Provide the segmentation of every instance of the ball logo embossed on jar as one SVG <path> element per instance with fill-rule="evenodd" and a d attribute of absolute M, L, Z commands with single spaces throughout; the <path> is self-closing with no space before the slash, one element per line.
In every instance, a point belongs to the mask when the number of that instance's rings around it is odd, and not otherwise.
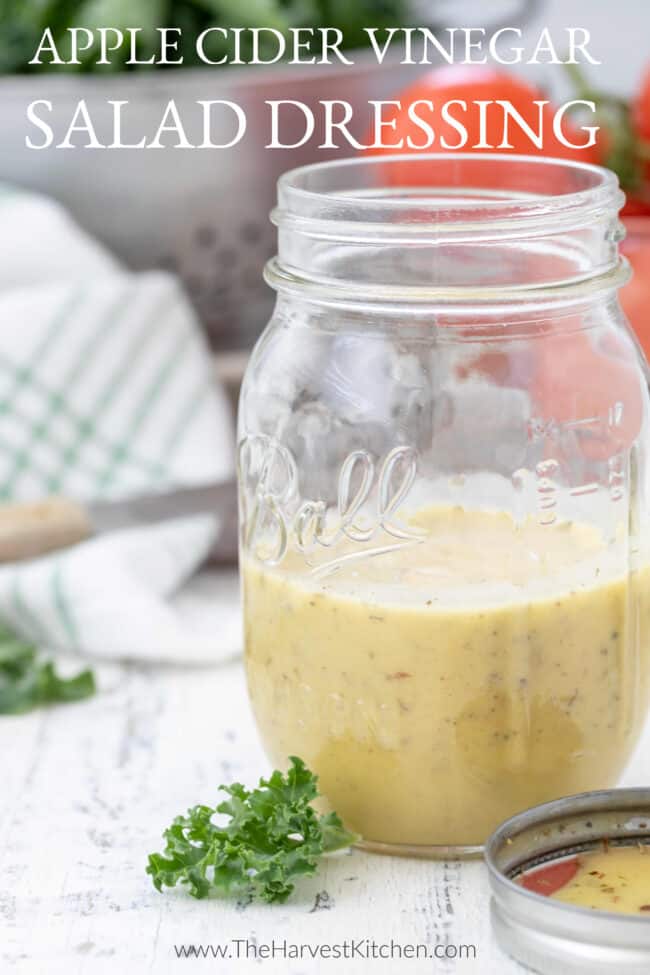
<path fill-rule="evenodd" d="M 337 496 L 334 502 L 317 499 L 300 499 L 298 466 L 290 450 L 275 439 L 260 434 L 243 439 L 239 446 L 238 460 L 244 547 L 265 564 L 277 564 L 285 556 L 290 537 L 294 539 L 297 549 L 307 555 L 318 547 L 332 548 L 344 539 L 360 543 L 369 542 L 381 532 L 398 541 L 417 541 L 426 534 L 420 529 L 400 523 L 398 512 L 415 482 L 417 471 L 417 453 L 411 446 L 397 446 L 376 461 L 367 450 L 355 450 L 344 458 L 337 481 Z"/>

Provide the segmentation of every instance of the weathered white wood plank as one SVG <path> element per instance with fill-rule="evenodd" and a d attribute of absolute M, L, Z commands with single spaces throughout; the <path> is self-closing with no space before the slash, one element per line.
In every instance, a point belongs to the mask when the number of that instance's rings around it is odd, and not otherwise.
<path fill-rule="evenodd" d="M 372 856 L 358 851 L 329 860 L 319 876 L 303 883 L 289 904 L 271 907 L 195 901 L 178 891 L 158 895 L 143 872 L 147 853 L 160 847 L 160 833 L 174 815 L 198 801 L 214 802 L 218 783 L 238 778 L 252 784 L 268 768 L 249 712 L 241 661 L 235 660 L 213 669 L 145 668 L 132 665 L 100 667 L 101 692 L 93 701 L 0 721 L 1 776 L 0 785 L 0 971 L 45 975 L 92 975 L 153 972 L 208 971 L 237 975 L 250 972 L 314 975 L 322 973 L 475 973 L 479 975 L 515 975 L 523 970 L 500 953 L 490 934 L 486 876 L 481 863 L 439 863 Z M 327 945 L 366 938 L 382 944 L 476 944 L 475 960 L 314 960 L 194 959 L 187 963 L 175 958 L 174 945 L 226 943 L 231 940 Z M 216 640 L 223 626 L 236 627 L 236 580 L 213 573 L 198 580 L 182 600 L 184 610 L 197 625 L 214 625 Z M 626 777 L 627 783 L 648 784 L 644 748 Z"/>

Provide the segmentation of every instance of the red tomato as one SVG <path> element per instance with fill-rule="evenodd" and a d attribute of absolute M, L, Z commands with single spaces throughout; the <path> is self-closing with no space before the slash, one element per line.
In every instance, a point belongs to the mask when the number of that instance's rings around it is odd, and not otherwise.
<path fill-rule="evenodd" d="M 485 353 L 457 368 L 460 380 L 474 374 L 503 385 L 517 385 L 519 378 L 530 391 L 534 415 L 541 421 L 570 427 L 575 424 L 577 443 L 585 457 L 594 460 L 609 458 L 632 442 L 638 436 L 643 414 L 643 398 L 636 351 L 624 333 L 612 329 L 605 335 L 581 329 L 581 318 L 565 319 L 555 332 L 551 331 L 540 340 L 534 353 L 523 347 L 517 369 L 513 374 L 514 357 L 496 352 Z M 650 357 L 650 218 L 626 221 L 629 232 L 624 249 L 633 266 L 634 278 L 621 292 L 622 305 L 646 353 Z"/>
<path fill-rule="evenodd" d="M 432 101 L 435 107 L 433 115 L 421 114 L 431 122 L 436 135 L 435 144 L 427 151 L 442 152 L 441 138 L 453 147 L 459 144 L 459 133 L 450 123 L 443 120 L 440 112 L 444 103 L 453 100 L 467 102 L 467 112 L 455 106 L 453 115 L 467 129 L 468 137 L 462 151 L 487 152 L 471 148 L 481 140 L 481 122 L 479 109 L 473 102 L 503 100 L 511 103 L 533 130 L 537 129 L 537 110 L 534 101 L 546 99 L 541 91 L 508 73 L 481 66 L 447 66 L 431 71 L 396 97 L 401 103 L 401 108 L 395 107 L 385 115 L 387 121 L 395 121 L 395 130 L 385 129 L 383 140 L 397 145 L 403 138 L 404 148 L 368 149 L 371 154 L 395 152 L 417 153 L 423 150 L 409 148 L 406 141 L 410 137 L 417 144 L 423 144 L 424 134 L 408 116 L 408 106 L 418 100 Z M 578 149 L 569 148 L 556 138 L 553 132 L 554 107 L 547 105 L 543 109 L 544 147 L 538 150 L 520 127 L 511 121 L 508 134 L 511 149 L 493 149 L 498 152 L 540 155 L 574 159 L 583 162 L 598 162 L 599 154 L 597 147 Z M 503 108 L 490 104 L 487 108 L 487 142 L 498 147 L 503 137 Z M 403 167 L 393 167 L 389 178 L 392 184 L 411 185 L 422 181 L 422 174 L 407 165 Z M 563 127 L 571 141 L 579 142 L 585 139 L 565 116 Z"/>
<path fill-rule="evenodd" d="M 620 298 L 623 309 L 633 328 L 645 353 L 646 358 L 650 359 L 650 216 L 625 220 L 627 236 L 620 248 L 630 261 L 633 272 L 632 280 L 620 291 Z"/>
<path fill-rule="evenodd" d="M 577 330 L 572 332 L 566 327 L 544 340 L 532 365 L 531 396 L 539 419 L 567 425 L 577 421 L 593 421 L 580 440 L 584 455 L 592 459 L 608 458 L 635 439 L 641 424 L 643 404 L 634 350 L 622 339 L 614 339 L 608 348 L 595 346 L 590 334 Z M 467 111 L 457 116 L 469 133 L 464 151 L 486 152 L 470 148 L 481 139 L 481 117 L 475 101 L 508 101 L 534 130 L 537 120 L 536 100 L 545 100 L 542 91 L 504 72 L 485 67 L 450 66 L 434 70 L 397 96 L 401 104 L 384 117 L 395 122 L 395 129 L 384 129 L 385 142 L 405 144 L 401 149 L 368 150 L 374 154 L 401 152 L 417 156 L 422 150 L 406 147 L 409 135 L 417 146 L 424 134 L 406 114 L 410 103 L 426 99 L 436 105 L 431 120 L 437 138 L 432 151 L 441 152 L 440 139 L 456 146 L 460 135 L 452 125 L 444 122 L 439 111 L 444 103 L 456 99 L 467 103 Z M 598 163 L 607 137 L 604 132 L 598 145 L 580 150 L 567 147 L 554 136 L 552 125 L 554 108 L 548 104 L 543 111 L 545 141 L 543 150 L 536 150 L 527 134 L 513 123 L 508 134 L 512 149 L 493 151 L 560 157 L 587 163 Z M 502 383 L 510 364 L 499 354 L 482 355 L 464 369 L 464 376 L 474 373 Z M 386 166 L 384 180 L 391 185 L 417 185 L 429 180 L 424 170 L 405 161 Z M 566 173 L 539 173 L 543 186 L 530 185 L 531 175 L 528 167 L 520 176 L 529 190 L 550 193 L 566 191 Z M 455 150 L 450 149 L 444 166 L 436 165 L 436 174 L 441 183 L 449 185 L 467 177 L 467 167 L 460 174 L 455 167 Z M 487 141 L 498 146 L 503 135 L 503 113 L 499 106 L 489 105 Z M 481 174 L 479 185 L 498 187 L 504 173 L 496 166 Z M 579 142 L 578 131 L 565 117 L 564 130 L 570 141 Z M 508 179 L 518 180 L 516 161 L 508 164 Z M 612 409 L 620 404 L 623 408 L 616 423 L 611 423 Z M 650 251 L 648 269 L 637 277 L 650 283 Z M 629 291 L 625 300 L 632 301 Z"/>
<path fill-rule="evenodd" d="M 520 882 L 525 889 L 544 896 L 550 896 L 570 882 L 576 874 L 579 867 L 579 859 L 575 857 L 548 864 L 523 875 Z"/>
<path fill-rule="evenodd" d="M 536 361 L 531 393 L 535 409 L 541 419 L 566 425 L 581 421 L 576 430 L 583 456 L 593 459 L 606 459 L 632 443 L 638 434 L 642 422 L 643 402 L 635 352 L 624 338 L 610 334 L 606 346 L 597 347 L 588 331 L 562 332 L 545 338 Z"/>
<path fill-rule="evenodd" d="M 507 385 L 510 378 L 510 361 L 507 355 L 496 351 L 483 353 L 472 360 L 457 367 L 456 374 L 461 379 L 466 379 L 473 375 L 486 378 L 498 384 Z"/>
<path fill-rule="evenodd" d="M 650 200 L 647 202 L 641 199 L 637 196 L 627 195 L 626 202 L 620 214 L 624 217 L 633 217 L 650 216 Z"/>

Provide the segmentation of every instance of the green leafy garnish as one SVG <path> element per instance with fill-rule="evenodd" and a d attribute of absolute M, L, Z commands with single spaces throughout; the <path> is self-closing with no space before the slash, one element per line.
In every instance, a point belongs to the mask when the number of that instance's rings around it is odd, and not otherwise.
<path fill-rule="evenodd" d="M 259 898 L 268 902 L 282 902 L 292 893 L 296 877 L 314 875 L 320 856 L 347 847 L 359 838 L 347 831 L 335 811 L 319 816 L 310 804 L 318 795 L 317 778 L 298 757 L 292 756 L 286 777 L 276 769 L 268 780 L 261 778 L 257 789 L 250 791 L 239 783 L 219 787 L 230 797 L 213 808 L 199 804 L 189 810 L 186 816 L 179 816 L 163 834 L 166 844 L 163 854 L 154 853 L 149 856 L 147 871 L 159 891 L 165 886 L 172 887 L 179 883 L 187 885 L 192 896 L 202 899 L 212 892 L 247 899 Z M 215 813 L 229 817 L 225 825 L 217 825 L 211 821 Z"/>
<path fill-rule="evenodd" d="M 603 150 L 603 157 L 599 162 L 617 174 L 621 187 L 626 193 L 647 199 L 645 172 L 650 148 L 638 135 L 633 121 L 631 103 L 627 100 L 592 87 L 579 65 L 566 63 L 564 67 L 570 78 L 575 92 L 576 99 L 583 102 L 593 102 L 596 109 L 595 120 L 603 129 L 603 137 L 599 144 Z"/>
<path fill-rule="evenodd" d="M 10 630 L 0 624 L 0 714 L 17 714 L 26 712 L 39 706 L 62 702 L 76 701 L 92 695 L 96 691 L 93 672 L 87 669 L 68 679 L 59 676 L 52 661 L 39 658 L 35 646 L 20 639 Z"/>
<path fill-rule="evenodd" d="M 0 0 L 2 27 L 0 34 L 0 73 L 27 72 L 49 70 L 102 73 L 119 70 L 134 70 L 126 62 L 130 57 L 130 42 L 109 56 L 110 64 L 97 64 L 100 52 L 96 44 L 78 52 L 80 64 L 70 64 L 70 27 L 80 27 L 95 30 L 99 27 L 111 27 L 124 31 L 139 27 L 136 37 L 137 70 L 152 70 L 146 63 L 161 43 L 156 28 L 180 28 L 179 49 L 173 56 L 181 55 L 185 66 L 202 65 L 196 49 L 196 38 L 208 28 L 217 26 L 226 28 L 270 27 L 287 37 L 292 28 L 314 28 L 337 27 L 342 31 L 344 48 L 368 46 L 369 40 L 363 29 L 366 24 L 378 28 L 399 27 L 407 16 L 408 9 L 405 0 L 317 0 L 202 0 Z M 66 63 L 61 65 L 30 64 L 46 28 L 50 29 L 58 52 Z M 206 36 L 204 52 L 213 61 L 234 56 L 232 38 L 213 32 Z M 260 38 L 260 55 L 264 60 L 277 52 L 277 45 L 263 34 Z M 252 52 L 248 35 L 241 37 L 243 58 L 247 60 Z M 318 53 L 317 36 L 314 41 L 314 53 Z"/>

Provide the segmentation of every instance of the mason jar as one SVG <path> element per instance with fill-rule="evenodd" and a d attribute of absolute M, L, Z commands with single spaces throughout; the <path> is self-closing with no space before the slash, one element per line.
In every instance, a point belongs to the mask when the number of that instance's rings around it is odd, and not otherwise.
<path fill-rule="evenodd" d="M 241 395 L 238 438 L 246 667 L 250 698 L 263 743 L 274 766 L 297 754 L 317 773 L 325 800 L 371 849 L 431 855 L 471 855 L 500 821 L 535 803 L 616 783 L 640 734 L 648 704 L 650 589 L 647 373 L 645 363 L 618 305 L 617 290 L 629 274 L 618 250 L 622 196 L 614 174 L 598 167 L 538 157 L 454 155 L 359 157 L 297 169 L 281 178 L 275 219 L 279 255 L 267 265 L 266 279 L 277 292 L 276 312 L 252 354 Z"/>

